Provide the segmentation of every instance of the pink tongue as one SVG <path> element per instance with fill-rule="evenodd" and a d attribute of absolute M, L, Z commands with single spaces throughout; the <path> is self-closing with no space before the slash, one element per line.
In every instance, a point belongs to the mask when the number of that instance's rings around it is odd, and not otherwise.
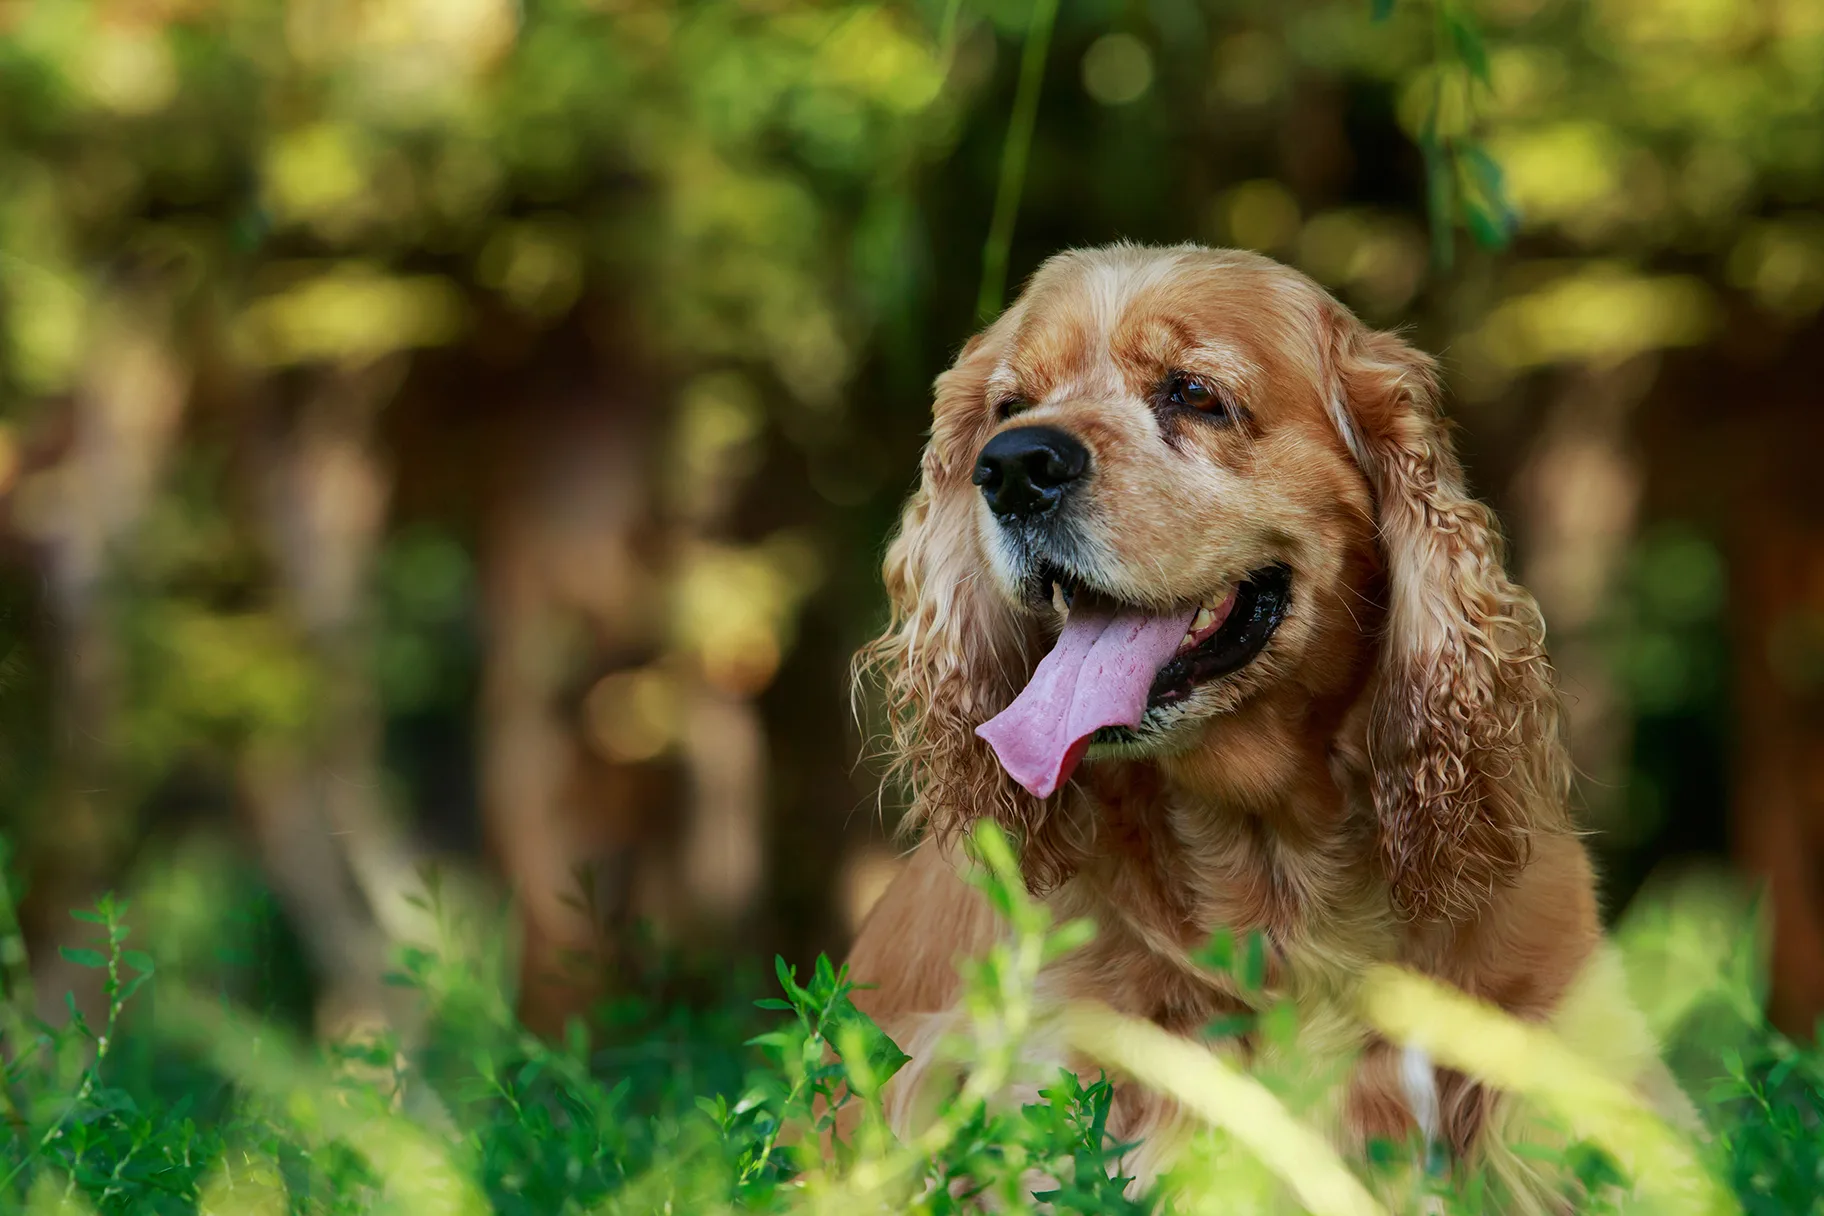
<path fill-rule="evenodd" d="M 1138 726 L 1144 713 L 1148 694 L 1159 669 L 1172 657 L 1195 615 L 1195 609 L 1168 616 L 1155 616 L 1131 609 L 1118 611 L 1086 604 L 1073 609 L 1053 650 L 1042 660 L 1027 686 L 1007 709 L 975 730 L 994 750 L 1008 774 L 1036 797 L 1047 797 L 1069 778 L 1088 746 L 1090 736 L 1105 726 Z"/>

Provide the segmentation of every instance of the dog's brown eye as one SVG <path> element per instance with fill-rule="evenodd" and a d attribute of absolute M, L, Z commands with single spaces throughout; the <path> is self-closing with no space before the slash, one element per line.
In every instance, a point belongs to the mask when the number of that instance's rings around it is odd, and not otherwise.
<path fill-rule="evenodd" d="M 1004 420 L 1014 416 L 1030 407 L 1030 402 L 1017 396 L 1007 396 L 996 402 L 995 411 L 998 418 Z"/>
<path fill-rule="evenodd" d="M 1167 386 L 1167 399 L 1169 403 L 1208 413 L 1222 412 L 1224 406 L 1223 400 L 1213 385 L 1198 377 L 1182 373 L 1175 373 L 1169 380 Z"/>

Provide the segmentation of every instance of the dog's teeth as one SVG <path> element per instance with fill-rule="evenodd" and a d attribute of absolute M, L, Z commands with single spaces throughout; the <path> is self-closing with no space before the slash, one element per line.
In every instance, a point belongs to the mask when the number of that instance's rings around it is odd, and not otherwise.
<path fill-rule="evenodd" d="M 1069 606 L 1064 594 L 1062 584 L 1054 582 L 1052 590 L 1052 602 L 1057 611 L 1064 616 L 1069 616 Z"/>
<path fill-rule="evenodd" d="M 1192 647 L 1195 643 L 1195 637 L 1193 632 L 1186 632 L 1181 641 L 1178 649 L 1181 651 Z"/>
<path fill-rule="evenodd" d="M 1214 619 L 1214 613 L 1206 606 L 1200 607 L 1190 627 L 1191 633 L 1196 633 L 1208 627 Z"/>

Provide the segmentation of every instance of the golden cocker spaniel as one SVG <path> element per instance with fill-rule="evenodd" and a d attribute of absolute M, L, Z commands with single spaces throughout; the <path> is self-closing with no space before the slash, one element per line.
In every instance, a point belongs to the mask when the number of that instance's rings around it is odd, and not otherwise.
<path fill-rule="evenodd" d="M 1395 961 L 1526 1018 L 1548 1022 L 1603 950 L 1592 867 L 1567 815 L 1570 775 L 1539 608 L 1508 576 L 1493 514 L 1468 494 L 1439 411 L 1435 362 L 1394 335 L 1371 330 L 1305 276 L 1250 252 L 1121 245 L 1057 255 L 937 381 L 934 424 L 915 490 L 884 563 L 892 623 L 862 657 L 888 691 L 892 759 L 925 840 L 869 916 L 850 957 L 860 1004 L 910 1051 L 909 1087 L 934 1036 L 920 1024 L 953 1004 L 957 955 L 983 951 L 1000 931 L 991 910 L 955 873 L 958 832 L 988 816 L 1015 832 L 1028 884 L 1063 917 L 1090 916 L 1100 929 L 1094 943 L 1057 961 L 1043 983 L 1057 999 L 1093 998 L 1187 1036 L 1245 1004 L 1231 981 L 1191 960 L 1216 927 L 1266 936 L 1269 989 L 1298 999 L 1335 997 L 1373 963 Z M 1459 1154 L 1471 1152 L 1496 1100 L 1458 1074 L 1432 1074 L 1415 1095 L 1409 1055 L 1364 1033 L 1338 1131 L 1346 1139 L 1408 1136 L 1416 1116 Z M 1170 1105 L 1118 1090 L 1116 1134 L 1127 1140 L 1162 1130 Z"/>

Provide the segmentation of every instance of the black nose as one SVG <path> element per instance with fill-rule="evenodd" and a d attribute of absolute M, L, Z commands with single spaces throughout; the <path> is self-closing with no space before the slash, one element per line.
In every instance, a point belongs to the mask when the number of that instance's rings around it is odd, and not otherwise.
<path fill-rule="evenodd" d="M 971 479 L 980 487 L 990 507 L 997 515 L 1030 518 L 1054 509 L 1072 483 L 1081 478 L 1089 466 L 1089 455 L 1082 443 L 1063 430 L 1045 426 L 1024 426 L 1005 431 L 992 438 L 981 451 Z"/>

